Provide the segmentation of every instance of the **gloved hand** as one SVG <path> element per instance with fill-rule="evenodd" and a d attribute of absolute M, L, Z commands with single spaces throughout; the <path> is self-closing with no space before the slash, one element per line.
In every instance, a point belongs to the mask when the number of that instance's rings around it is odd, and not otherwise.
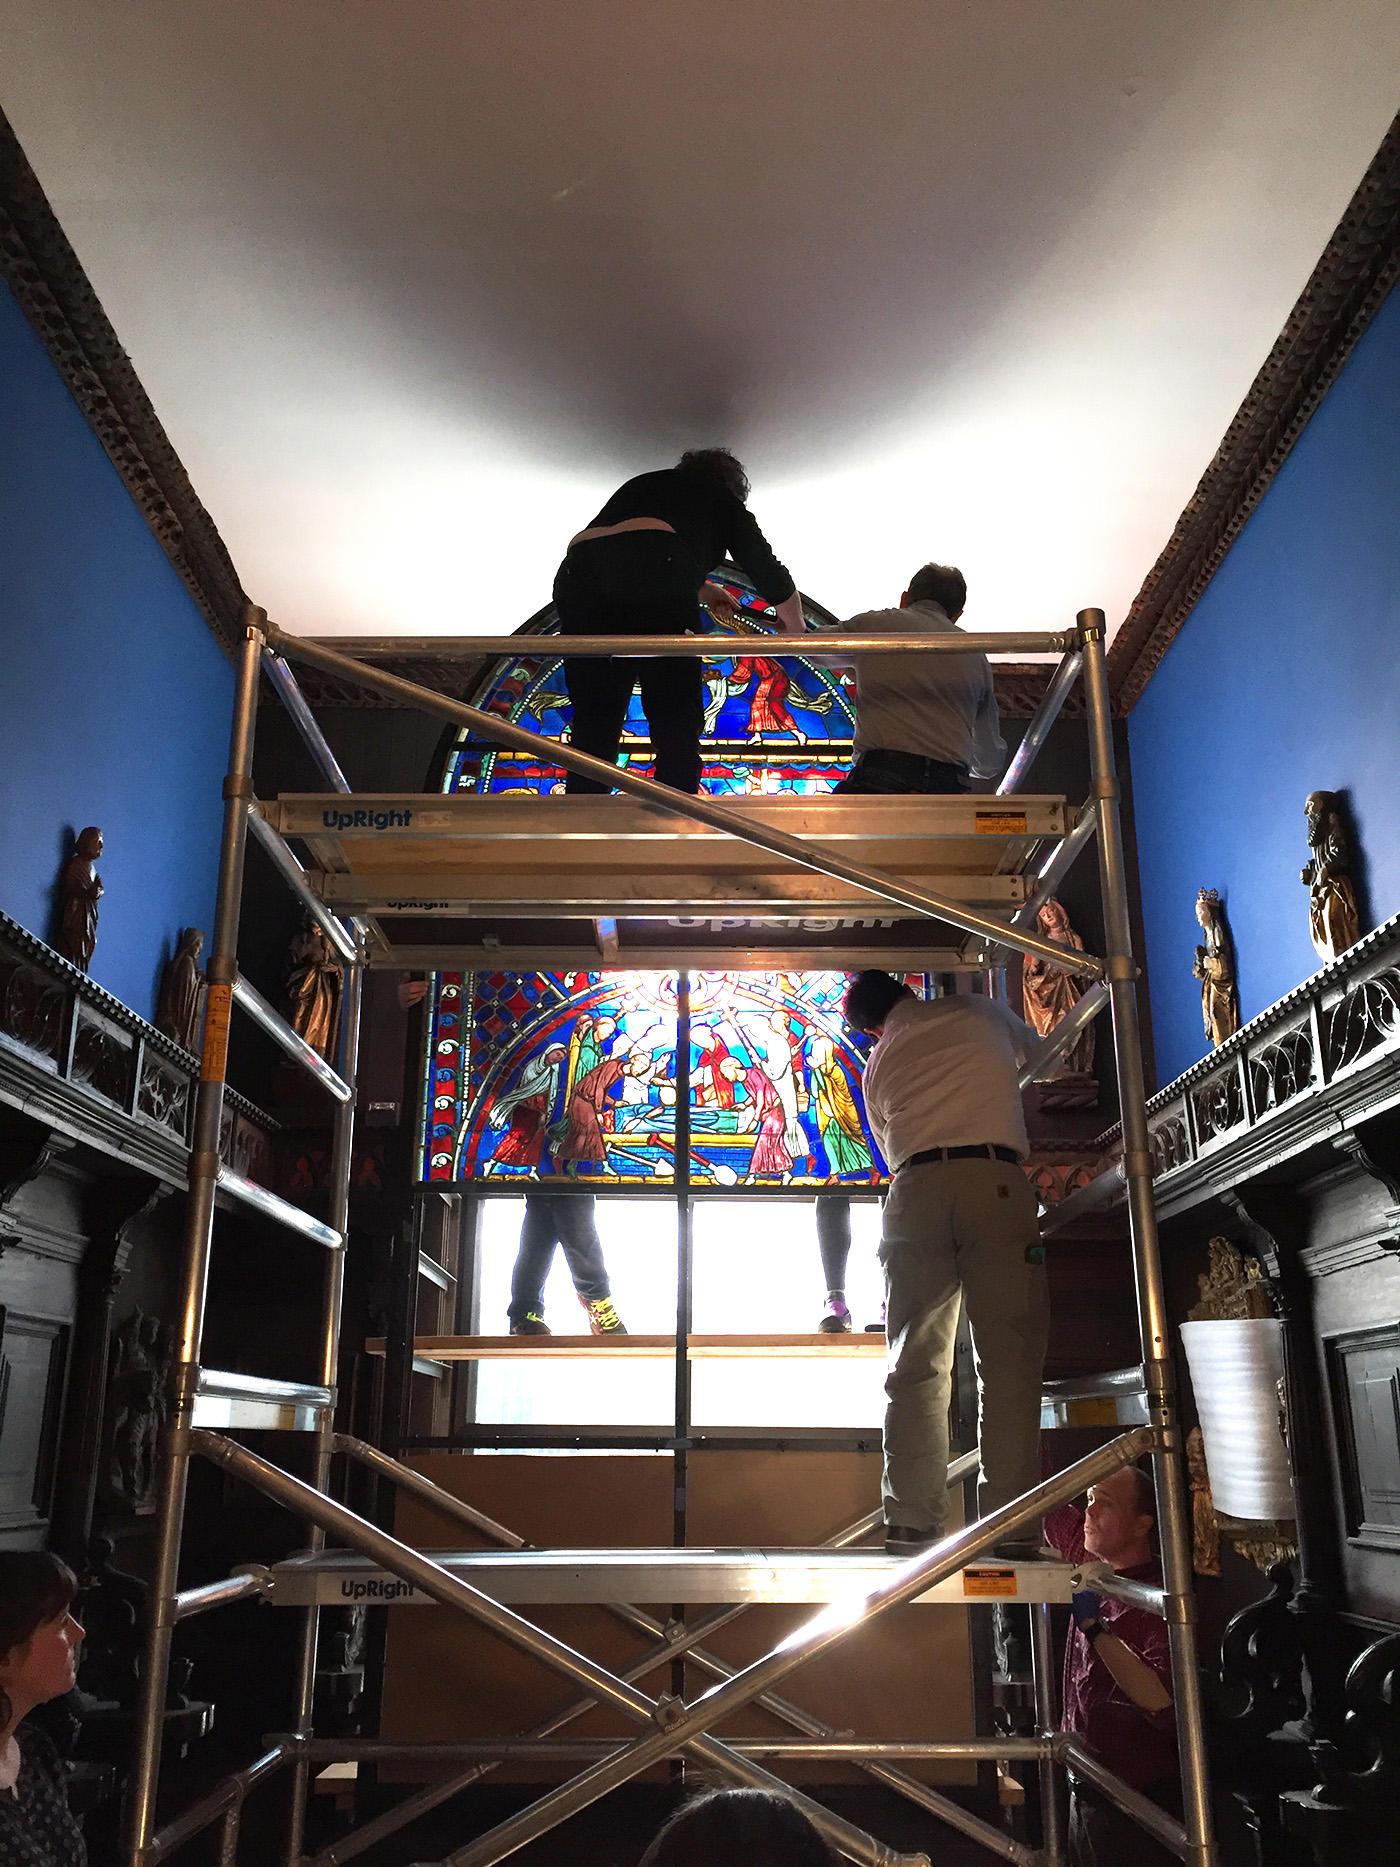
<path fill-rule="evenodd" d="M 1088 1627 L 1099 1622 L 1101 1617 L 1101 1599 L 1093 1590 L 1083 1589 L 1072 1595 L 1071 1610 L 1075 1625 L 1082 1631 Z"/>

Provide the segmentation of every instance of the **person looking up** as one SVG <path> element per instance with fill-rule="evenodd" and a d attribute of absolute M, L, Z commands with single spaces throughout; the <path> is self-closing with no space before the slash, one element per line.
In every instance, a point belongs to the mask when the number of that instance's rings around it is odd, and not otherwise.
<path fill-rule="evenodd" d="M 563 635 L 676 635 L 696 631 L 701 600 L 717 617 L 734 616 L 737 608 L 726 590 L 706 580 L 728 555 L 740 565 L 788 633 L 801 634 L 805 625 L 794 579 L 776 558 L 746 504 L 750 485 L 743 466 L 727 449 L 688 451 L 673 468 L 641 474 L 627 481 L 610 497 L 588 527 L 571 539 L 552 591 Z M 626 658 L 566 656 L 562 667 L 573 710 L 571 741 L 575 748 L 614 764 L 631 693 L 638 684 L 655 754 L 655 781 L 691 795 L 700 790 L 705 694 L 699 657 Z M 567 793 L 603 793 L 605 784 L 570 772 Z"/>
<path fill-rule="evenodd" d="M 840 1867 L 840 1857 L 797 1804 L 780 1794 L 752 1788 L 714 1790 L 693 1799 L 670 1817 L 644 1854 L 638 1867 L 716 1867 L 716 1863 L 732 1863 L 732 1867 Z"/>
<path fill-rule="evenodd" d="M 87 1856 L 82 1834 L 69 1809 L 59 1757 L 47 1735 L 23 1722 L 36 1706 L 70 1692 L 76 1682 L 77 1652 L 85 1632 L 71 1611 L 78 1583 L 71 1569 L 54 1554 L 40 1551 L 0 1551 L 0 1867 L 85 1867 Z"/>
<path fill-rule="evenodd" d="M 1167 1625 L 1158 1615 L 1085 1589 L 1074 1595 L 1064 1666 L 1062 1729 L 1081 1738 L 1119 1779 L 1176 1813 L 1180 1808 L 1178 1765 Z M 1069 1504 L 1050 1513 L 1044 1523 L 1045 1540 L 1069 1562 L 1081 1564 L 1087 1556 L 1105 1563 L 1124 1576 L 1161 1587 L 1161 1570 L 1152 1548 L 1156 1506 L 1151 1478 L 1141 1468 L 1129 1465 L 1090 1489 L 1084 1512 Z M 1071 1775 L 1070 1854 L 1075 1867 L 1113 1867 L 1130 1860 L 1138 1867 L 1155 1867 L 1174 1858 L 1090 1784 Z"/>

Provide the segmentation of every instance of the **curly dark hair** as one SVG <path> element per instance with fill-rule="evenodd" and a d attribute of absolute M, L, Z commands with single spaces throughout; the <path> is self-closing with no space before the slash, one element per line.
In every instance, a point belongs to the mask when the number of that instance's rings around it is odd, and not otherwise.
<path fill-rule="evenodd" d="M 50 1551 L 0 1551 L 0 1661 L 6 1660 L 15 1649 L 26 1645 L 41 1626 L 68 1611 L 79 1589 L 78 1579 L 67 1563 Z M 0 1727 L 8 1727 L 13 1706 L 0 1688 Z"/>
<path fill-rule="evenodd" d="M 678 463 L 678 469 L 711 478 L 742 502 L 748 501 L 750 483 L 743 465 L 730 450 L 722 448 L 685 451 Z"/>
<path fill-rule="evenodd" d="M 669 1818 L 644 1855 L 639 1867 L 714 1867 L 715 1862 L 727 1859 L 751 1867 L 841 1867 L 840 1858 L 801 1809 L 785 1795 L 745 1788 L 708 1791 L 685 1805 Z"/>

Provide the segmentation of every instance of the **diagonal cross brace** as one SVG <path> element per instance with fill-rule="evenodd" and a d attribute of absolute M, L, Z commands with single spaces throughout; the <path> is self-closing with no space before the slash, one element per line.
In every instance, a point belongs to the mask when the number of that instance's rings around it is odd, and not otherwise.
<path fill-rule="evenodd" d="M 1103 960 L 1005 924 L 975 910 L 846 859 L 837 852 L 817 848 L 790 834 L 760 825 L 707 798 L 680 793 L 471 706 L 269 625 L 269 636 L 276 651 L 340 675 L 479 732 L 488 741 L 546 757 L 572 771 L 629 794 L 654 809 L 707 824 L 805 868 L 849 882 L 920 916 L 943 921 L 974 935 L 1070 971 L 1099 978 L 1105 975 Z"/>
<path fill-rule="evenodd" d="M 190 1451 L 198 1452 L 325 1531 L 332 1531 L 442 1604 L 463 1611 L 508 1642 L 589 1689 L 598 1700 L 612 1704 L 642 1722 L 658 1726 L 665 1751 L 687 1749 L 705 1764 L 744 1784 L 792 1796 L 841 1851 L 865 1867 L 929 1867 L 925 1856 L 900 1854 L 808 1798 L 796 1796 L 782 1780 L 708 1735 L 696 1732 L 674 1743 L 670 1741 L 668 1708 L 534 1624 L 308 1484 L 221 1435 L 198 1429 L 190 1434 Z"/>
<path fill-rule="evenodd" d="M 1158 1445 L 1154 1429 L 1139 1428 L 1117 1438 L 1017 1500 L 947 1538 L 857 1600 L 833 1603 L 798 1629 L 770 1653 L 683 1709 L 663 1728 L 637 1740 L 624 1751 L 593 1766 L 446 1859 L 442 1867 L 490 1867 L 552 1827 L 692 1741 L 760 1696 L 797 1668 L 841 1641 L 852 1629 L 925 1591 L 1025 1522 L 1070 1499 Z"/>
<path fill-rule="evenodd" d="M 698 1643 L 750 1611 L 748 1604 L 719 1609 L 673 1632 L 642 1609 L 609 1603 L 608 1613 L 657 1642 L 621 1675 L 630 1682 L 640 1680 L 663 1663 L 684 1656 L 712 1678 L 730 1679 L 739 1669 L 712 1655 Z M 524 1546 L 519 1535 L 417 1472 L 356 1438 L 337 1434 L 336 1447 L 452 1519 L 465 1522 L 487 1538 L 511 1548 Z M 499 1766 L 486 1761 L 434 1783 L 346 1836 L 340 1837 L 317 1855 L 309 1867 L 337 1867 L 427 1813 Z M 1019 1867 L 1030 1867 L 1031 1851 L 915 1778 L 887 1764 L 860 1760 L 855 1766 Z M 835 1729 L 774 1694 L 763 1694 L 755 1703 L 781 1720 L 812 1737 L 837 1736 Z M 533 1738 L 550 1737 L 597 1704 L 590 1696 L 560 1710 L 528 1733 Z M 830 1538 L 821 1547 L 846 1548 L 883 1520 L 878 1509 Z M 980 1456 L 975 1450 L 949 1464 L 949 1485 L 975 1471 Z"/>

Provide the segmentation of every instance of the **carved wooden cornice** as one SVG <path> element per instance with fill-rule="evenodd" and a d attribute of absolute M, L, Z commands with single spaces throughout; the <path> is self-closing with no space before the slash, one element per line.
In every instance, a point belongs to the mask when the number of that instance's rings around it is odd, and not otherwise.
<path fill-rule="evenodd" d="M 0 270 L 143 515 L 221 645 L 229 650 L 240 635 L 244 598 L 237 573 L 213 521 L 201 503 L 139 379 L 7 120 L 0 112 Z"/>
<path fill-rule="evenodd" d="M 1116 711 L 1125 713 L 1132 707 L 1278 471 L 1400 273 L 1400 119 L 1396 117 L 1344 215 L 1157 562 L 1149 574 L 1110 650 L 1108 664 Z"/>

